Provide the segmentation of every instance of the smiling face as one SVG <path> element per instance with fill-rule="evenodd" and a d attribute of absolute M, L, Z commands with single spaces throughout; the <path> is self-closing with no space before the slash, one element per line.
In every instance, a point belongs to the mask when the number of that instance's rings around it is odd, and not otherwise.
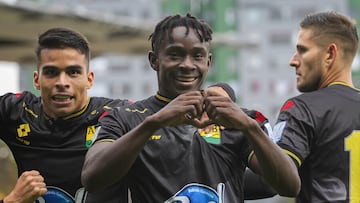
<path fill-rule="evenodd" d="M 312 35 L 313 33 L 311 29 L 301 29 L 299 32 L 298 41 L 296 47 L 296 51 L 290 61 L 290 66 L 295 67 L 296 71 L 297 79 L 297 89 L 301 92 L 309 92 L 314 91 L 320 88 L 324 76 L 326 71 L 325 65 L 323 62 L 325 58 L 327 53 L 325 49 L 319 46 L 315 41 Z"/>
<path fill-rule="evenodd" d="M 34 72 L 34 84 L 36 88 L 40 90 L 43 108 L 47 116 L 54 118 L 64 117 L 77 112 L 86 106 L 88 99 L 87 91 L 92 85 L 94 77 L 93 72 L 88 72 L 88 63 L 85 55 L 80 53 L 77 49 L 69 48 L 64 49 L 43 49 L 40 54 L 40 59 L 38 65 L 38 72 Z"/>
<path fill-rule="evenodd" d="M 199 90 L 210 67 L 211 61 L 211 55 L 209 52 L 209 42 L 201 42 L 196 32 L 190 27 L 187 34 L 187 27 L 181 26 L 173 28 L 170 38 L 164 39 L 159 48 L 158 53 L 150 52 L 149 54 L 149 58 L 152 68 L 157 71 L 159 90 L 159 94 L 172 99 L 181 94 L 193 90 Z"/>

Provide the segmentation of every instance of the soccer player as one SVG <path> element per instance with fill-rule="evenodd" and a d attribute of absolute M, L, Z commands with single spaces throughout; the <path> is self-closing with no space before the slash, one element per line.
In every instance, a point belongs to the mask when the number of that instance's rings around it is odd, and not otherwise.
<path fill-rule="evenodd" d="M 112 203 L 127 202 L 127 190 L 120 185 L 119 187 L 111 186 L 103 192 L 93 194 L 85 192 L 81 184 L 80 176 L 85 154 L 92 141 L 99 117 L 107 110 L 129 102 L 125 100 L 116 100 L 100 97 L 88 97 L 87 92 L 94 82 L 94 74 L 89 68 L 90 53 L 88 41 L 84 36 L 73 30 L 66 28 L 51 28 L 39 36 L 36 52 L 38 69 L 34 74 L 34 83 L 36 88 L 40 90 L 41 97 L 38 97 L 27 91 L 17 94 L 10 93 L 0 97 L 0 128 L 2 132 L 0 136 L 12 150 L 18 167 L 19 178 L 12 192 L 4 198 L 3 202 L 33 203 L 36 198 L 41 202 L 49 203 L 58 202 L 87 202 L 101 202 Z M 114 190 L 118 196 L 110 195 Z M 117 194 L 126 194 L 122 196 Z"/>
<path fill-rule="evenodd" d="M 263 175 L 270 184 L 281 194 L 287 196 L 296 196 L 300 188 L 300 181 L 295 165 L 291 160 L 276 144 L 271 141 L 265 132 L 267 120 L 261 113 L 253 110 L 242 109 L 235 104 L 229 97 L 225 97 L 211 90 L 199 91 L 211 64 L 210 44 L 212 37 L 212 30 L 205 22 L 187 13 L 187 16 L 175 15 L 166 17 L 157 24 L 151 38 L 152 49 L 149 53 L 149 61 L 152 68 L 156 71 L 158 79 L 158 93 L 146 99 L 124 107 L 115 109 L 100 120 L 101 126 L 96 134 L 97 140 L 87 153 L 82 174 L 82 180 L 86 188 L 90 191 L 96 191 L 122 180 L 130 188 L 133 203 L 154 202 L 216 202 L 231 203 L 243 201 L 243 176 L 246 165 Z M 197 128 L 209 123 L 215 123 L 217 132 L 208 137 L 199 135 Z M 209 120 L 200 119 L 204 111 L 208 114 Z M 226 130 L 222 131 L 219 126 L 223 126 Z"/>
<path fill-rule="evenodd" d="M 34 73 L 33 78 L 36 89 L 40 90 L 40 98 L 27 91 L 16 94 L 10 93 L 0 96 L 0 138 L 4 140 L 11 150 L 17 163 L 19 176 L 17 183 L 13 190 L 1 201 L 5 203 L 15 202 L 20 203 L 32 203 L 36 200 L 47 203 L 70 202 L 82 202 L 87 194 L 82 186 L 80 176 L 85 154 L 91 144 L 92 140 L 99 117 L 108 109 L 129 102 L 125 100 L 116 100 L 99 97 L 88 97 L 87 90 L 92 86 L 94 79 L 94 74 L 89 68 L 90 52 L 88 42 L 84 36 L 71 29 L 63 28 L 52 28 L 41 34 L 38 39 L 38 46 L 36 50 L 37 60 L 37 69 Z M 105 202 L 111 202 L 111 200 L 101 199 Z"/>
<path fill-rule="evenodd" d="M 360 166 L 359 162 L 360 150 L 359 146 L 360 138 L 360 90 L 354 87 L 351 76 L 351 67 L 358 48 L 358 35 L 354 21 L 340 13 L 330 11 L 308 15 L 300 24 L 295 52 L 290 61 L 290 66 L 294 67 L 297 75 L 297 88 L 302 94 L 286 101 L 282 107 L 274 128 L 273 139 L 285 150 L 298 166 L 302 184 L 300 193 L 295 202 L 360 202 L 360 178 L 359 174 Z"/>

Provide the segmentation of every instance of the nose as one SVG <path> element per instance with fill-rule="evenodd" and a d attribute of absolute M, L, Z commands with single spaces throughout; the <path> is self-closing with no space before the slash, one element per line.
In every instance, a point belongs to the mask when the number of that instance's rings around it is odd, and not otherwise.
<path fill-rule="evenodd" d="M 180 65 L 180 67 L 192 69 L 196 68 L 195 67 L 193 62 L 193 58 L 190 56 L 185 56 L 182 61 Z"/>
<path fill-rule="evenodd" d="M 56 87 L 60 88 L 64 88 L 69 87 L 69 84 L 68 77 L 66 73 L 60 73 L 58 76 L 56 83 Z"/>
<path fill-rule="evenodd" d="M 289 65 L 292 67 L 298 67 L 300 65 L 300 61 L 298 57 L 297 53 L 294 53 L 289 62 Z"/>

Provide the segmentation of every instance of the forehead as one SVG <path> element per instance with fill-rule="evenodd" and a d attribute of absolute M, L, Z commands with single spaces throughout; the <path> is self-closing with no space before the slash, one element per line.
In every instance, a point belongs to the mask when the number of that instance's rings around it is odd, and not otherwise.
<path fill-rule="evenodd" d="M 199 46 L 201 43 L 201 46 L 206 46 L 210 44 L 207 42 L 201 42 L 201 40 L 197 32 L 194 28 L 182 26 L 178 26 L 169 31 L 168 35 L 165 37 L 164 38 L 162 45 L 166 47 L 167 46 L 181 43 L 182 44 L 190 44 Z"/>
<path fill-rule="evenodd" d="M 196 35 L 197 39 L 198 37 L 196 31 L 192 28 L 188 28 L 184 26 L 179 26 L 174 28 L 170 31 L 170 35 L 173 39 L 182 38 L 189 37 L 187 36 L 194 37 L 191 35 Z"/>
<path fill-rule="evenodd" d="M 314 34 L 313 30 L 312 30 L 308 28 L 309 29 L 300 29 L 298 33 L 298 37 L 297 42 L 298 45 L 314 45 L 315 43 L 314 38 Z"/>
<path fill-rule="evenodd" d="M 64 49 L 44 49 L 40 51 L 39 65 L 40 67 L 46 65 L 51 65 L 59 67 L 72 65 L 77 64 L 81 64 L 81 66 L 85 65 L 87 64 L 87 60 L 85 55 L 80 52 L 79 50 L 71 48 L 66 48 Z"/>

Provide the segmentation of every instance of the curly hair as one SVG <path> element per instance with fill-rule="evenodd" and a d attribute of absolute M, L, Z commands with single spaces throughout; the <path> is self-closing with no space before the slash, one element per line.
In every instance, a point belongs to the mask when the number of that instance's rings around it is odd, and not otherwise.
<path fill-rule="evenodd" d="M 213 32 L 211 28 L 205 21 L 194 16 L 188 13 L 184 17 L 179 14 L 173 15 L 168 16 L 158 23 L 155 27 L 153 33 L 149 36 L 149 40 L 151 40 L 151 45 L 152 51 L 157 52 L 160 46 L 164 39 L 168 39 L 172 40 L 171 35 L 172 30 L 177 27 L 182 26 L 187 27 L 186 35 L 188 35 L 190 28 L 194 29 L 198 35 L 201 42 L 210 42 L 212 39 L 212 34 Z"/>

